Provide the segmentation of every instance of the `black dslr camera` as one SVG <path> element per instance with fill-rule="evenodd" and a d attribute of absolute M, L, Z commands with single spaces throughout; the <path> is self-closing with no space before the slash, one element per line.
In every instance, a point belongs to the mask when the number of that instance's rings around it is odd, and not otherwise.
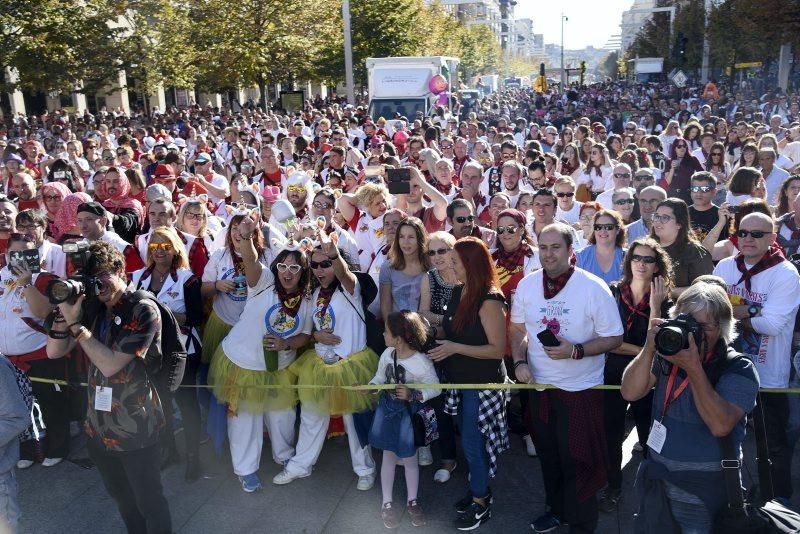
<path fill-rule="evenodd" d="M 690 314 L 682 313 L 676 317 L 661 324 L 660 330 L 656 333 L 654 341 L 658 353 L 667 356 L 672 356 L 689 347 L 689 335 L 693 336 L 697 346 L 700 347 L 703 337 L 703 327 Z"/>
<path fill-rule="evenodd" d="M 50 281 L 46 289 L 46 295 L 52 305 L 57 305 L 63 302 L 74 304 L 81 295 L 86 294 L 86 301 L 93 301 L 97 296 L 98 290 L 96 277 L 92 274 L 93 259 L 89 249 L 90 243 L 84 240 L 79 242 L 63 244 L 62 248 L 74 269 L 73 274 L 65 280 L 55 279 Z"/>

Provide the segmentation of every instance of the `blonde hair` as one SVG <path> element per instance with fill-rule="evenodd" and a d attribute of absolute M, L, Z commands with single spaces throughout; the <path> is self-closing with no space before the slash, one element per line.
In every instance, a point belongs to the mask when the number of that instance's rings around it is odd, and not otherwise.
<path fill-rule="evenodd" d="M 441 241 L 451 248 L 455 247 L 456 240 L 455 236 L 448 232 L 442 231 L 439 231 L 428 234 L 428 243 L 432 242 L 433 240 L 437 240 Z"/>
<path fill-rule="evenodd" d="M 149 242 L 146 257 L 146 262 L 149 267 L 153 262 L 152 253 L 149 246 L 152 242 L 154 237 L 158 236 L 166 240 L 172 245 L 174 253 L 172 264 L 172 268 L 189 268 L 189 263 L 186 251 L 183 243 L 175 229 L 167 227 L 157 227 L 153 229 Z"/>
<path fill-rule="evenodd" d="M 357 192 L 355 194 L 355 199 L 358 205 L 366 209 L 374 201 L 377 196 L 382 196 L 389 204 L 390 196 L 387 187 L 381 184 L 367 183 L 358 188 Z"/>
<path fill-rule="evenodd" d="M 208 225 L 209 213 L 207 208 L 203 202 L 189 197 L 179 208 L 177 221 L 176 225 L 179 230 L 184 231 L 184 218 L 189 206 L 193 206 L 197 205 L 201 207 L 202 213 L 204 215 L 199 232 L 198 239 L 202 239 L 208 232 Z"/>

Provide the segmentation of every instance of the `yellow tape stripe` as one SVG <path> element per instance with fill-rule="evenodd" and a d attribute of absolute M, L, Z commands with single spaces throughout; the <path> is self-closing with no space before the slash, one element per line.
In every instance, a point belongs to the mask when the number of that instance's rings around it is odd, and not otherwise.
<path fill-rule="evenodd" d="M 411 389 L 436 389 L 497 390 L 501 389 L 516 390 L 533 390 L 561 389 L 553 385 L 545 384 L 490 383 L 486 384 L 411 384 L 404 384 Z M 274 384 L 272 385 L 250 385 L 236 386 L 242 388 L 275 389 L 338 389 L 359 391 L 368 390 L 389 390 L 395 388 L 395 384 L 347 386 L 339 386 L 304 384 L 286 385 Z M 32 382 L 54 384 L 66 386 L 72 385 L 85 387 L 89 385 L 83 382 L 70 384 L 67 381 L 34 377 L 29 377 Z M 779 393 L 800 394 L 800 388 L 761 388 L 760 391 L 764 393 Z M 620 390 L 620 385 L 599 385 L 587 389 L 608 390 Z M 206 385 L 181 385 L 182 388 L 214 388 L 213 384 Z"/>

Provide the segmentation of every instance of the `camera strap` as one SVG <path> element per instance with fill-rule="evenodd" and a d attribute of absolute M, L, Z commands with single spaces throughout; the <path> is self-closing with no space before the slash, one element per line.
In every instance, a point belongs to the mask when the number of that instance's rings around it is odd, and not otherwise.
<path fill-rule="evenodd" d="M 684 391 L 690 383 L 688 376 L 678 385 L 677 389 L 673 390 L 679 370 L 678 366 L 673 364 L 667 381 L 661 418 L 662 421 L 669 407 Z M 706 354 L 703 359 L 703 365 L 707 364 L 713 357 L 713 351 Z"/>

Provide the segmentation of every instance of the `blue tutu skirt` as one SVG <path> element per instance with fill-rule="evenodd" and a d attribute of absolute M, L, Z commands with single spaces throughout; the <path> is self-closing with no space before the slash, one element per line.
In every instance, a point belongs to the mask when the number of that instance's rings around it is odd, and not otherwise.
<path fill-rule="evenodd" d="M 414 433 L 410 414 L 407 406 L 407 402 L 395 399 L 389 393 L 383 392 L 380 397 L 373 422 L 369 434 L 369 444 L 376 448 L 393 452 L 400 458 L 407 458 L 416 454 L 416 447 L 414 443 Z M 411 410 L 416 411 L 419 405 L 418 403 L 412 403 Z"/>

